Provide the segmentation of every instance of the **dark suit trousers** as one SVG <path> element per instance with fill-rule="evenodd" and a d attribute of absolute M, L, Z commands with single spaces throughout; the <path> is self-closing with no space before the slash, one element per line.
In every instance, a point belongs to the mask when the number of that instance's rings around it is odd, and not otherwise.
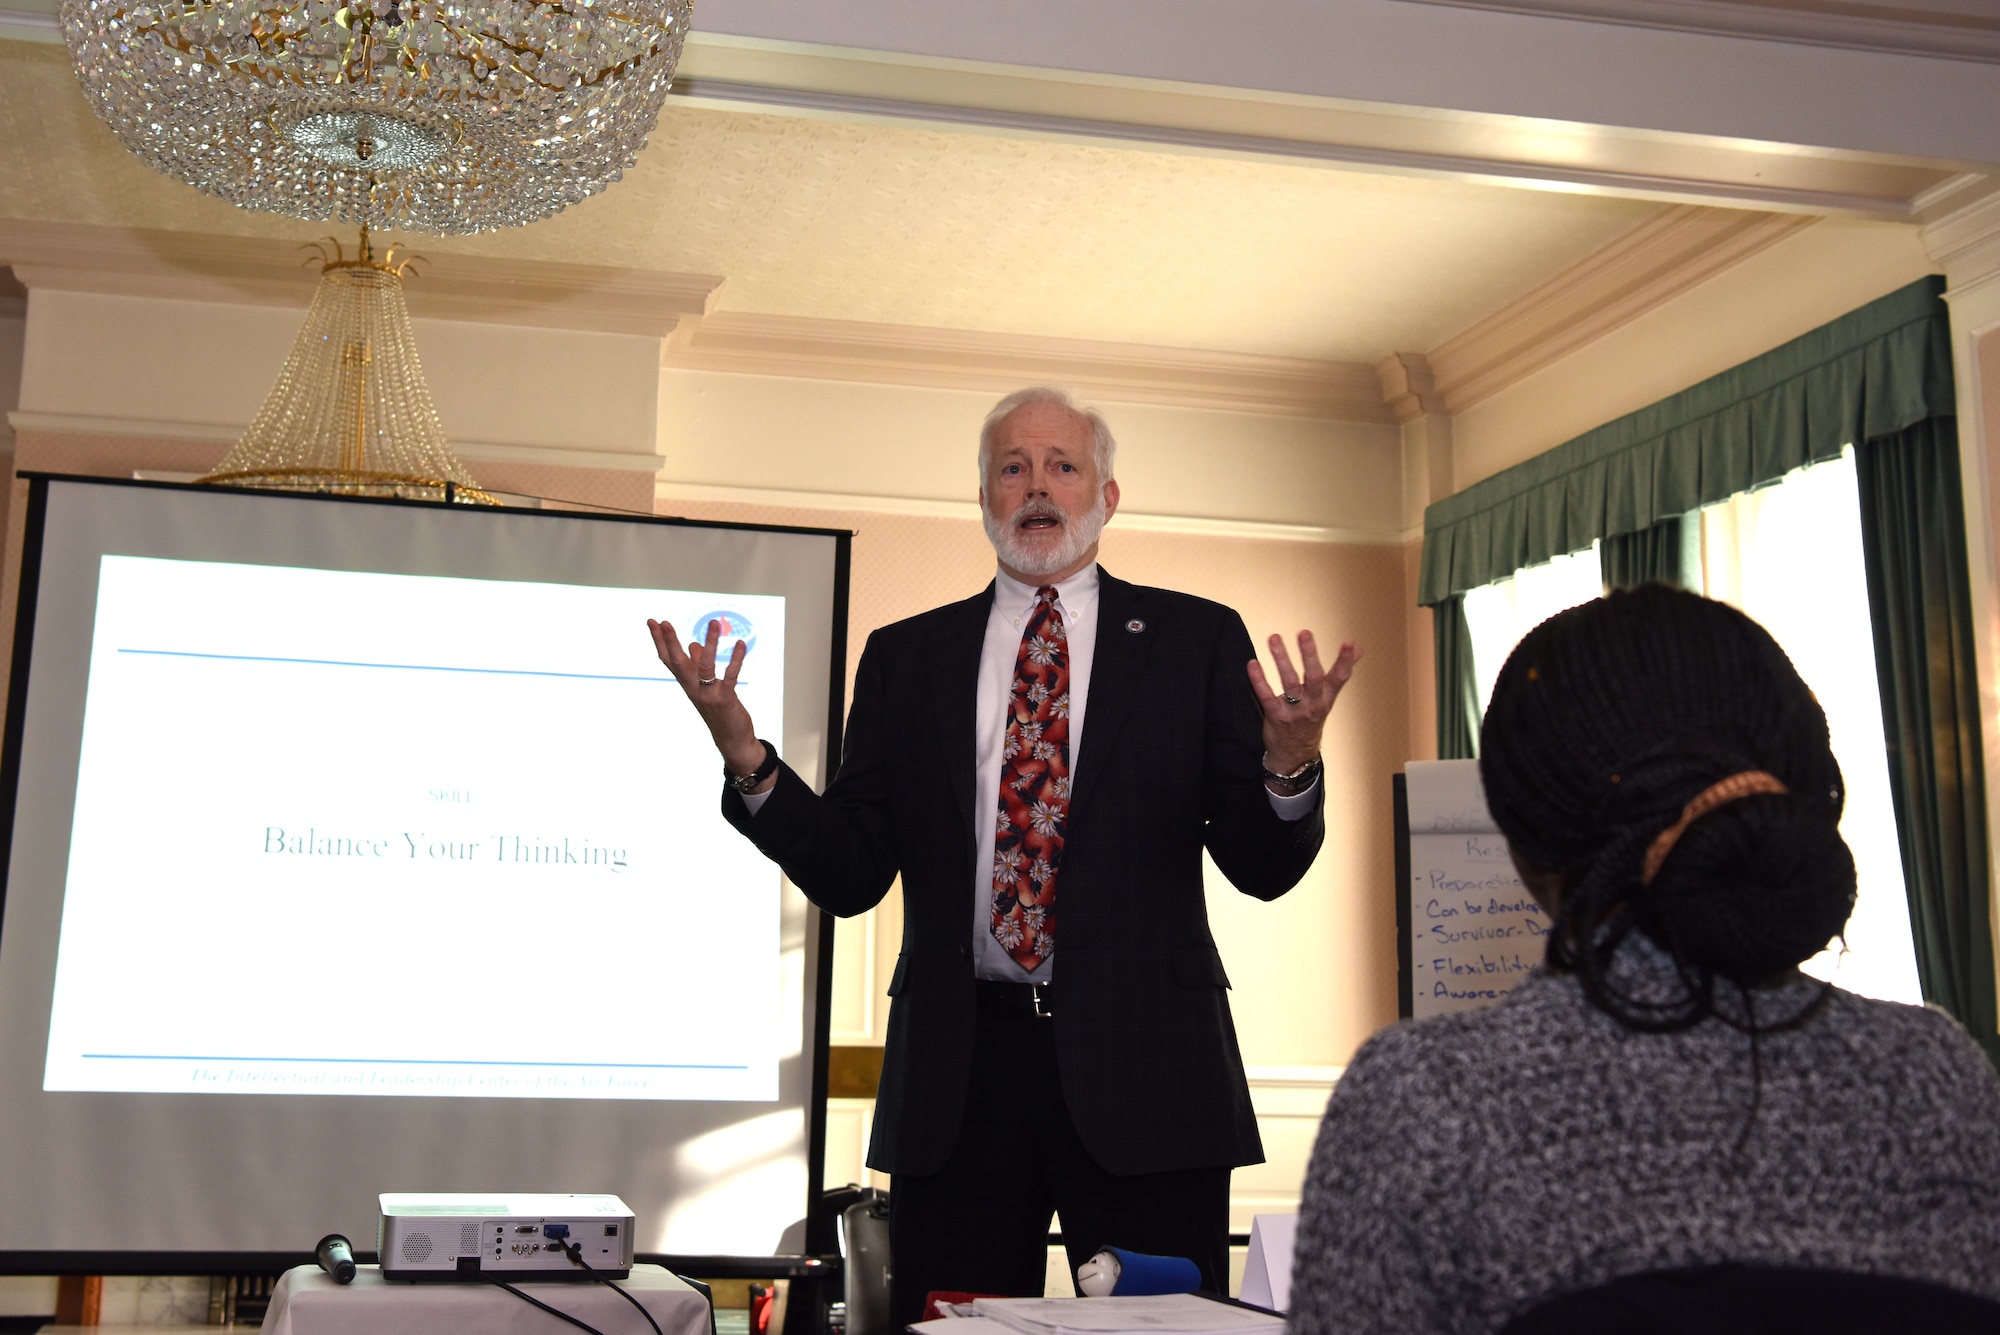
<path fill-rule="evenodd" d="M 942 1170 L 929 1176 L 895 1175 L 891 1185 L 891 1246 L 893 1330 L 919 1319 L 926 1294 L 935 1290 L 1038 1297 L 1044 1292 L 1047 1238 L 1052 1214 L 1058 1214 L 1071 1273 L 1107 1244 L 1149 1254 L 1189 1257 L 1201 1268 L 1204 1288 L 1223 1293 L 1228 1278 L 1228 1167 L 1119 1177 L 1106 1172 L 1091 1159 L 1074 1131 L 1061 1093 L 1051 1021 L 1021 1011 L 982 1005 L 979 1010 L 971 1085 L 955 1149 Z M 1176 1109 L 1163 1106 L 1156 1115 L 1172 1118 Z"/>

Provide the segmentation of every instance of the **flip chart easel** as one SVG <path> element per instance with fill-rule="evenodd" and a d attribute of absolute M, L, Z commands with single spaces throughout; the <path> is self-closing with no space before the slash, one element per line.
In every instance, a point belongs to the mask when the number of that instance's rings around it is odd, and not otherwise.
<path fill-rule="evenodd" d="M 1411 761 L 1395 782 L 1399 986 L 1400 1012 L 1405 1018 L 1443 1014 L 1491 1004 L 1513 988 L 1543 957 L 1550 923 L 1521 881 L 1505 842 L 1488 812 L 1476 760 Z"/>

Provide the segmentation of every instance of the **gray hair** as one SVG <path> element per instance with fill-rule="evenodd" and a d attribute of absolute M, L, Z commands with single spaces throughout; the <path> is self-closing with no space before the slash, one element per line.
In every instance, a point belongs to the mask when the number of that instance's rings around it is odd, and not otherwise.
<path fill-rule="evenodd" d="M 998 402 L 989 412 L 983 422 L 979 439 L 979 468 L 982 486 L 990 466 L 995 432 L 1000 423 L 1019 408 L 1036 403 L 1048 403 L 1062 408 L 1084 419 L 1092 427 L 1094 460 L 1098 470 L 1100 483 L 1113 480 L 1116 444 L 1107 422 L 1097 410 L 1080 403 L 1067 390 L 1051 385 L 1039 385 L 1015 391 Z"/>

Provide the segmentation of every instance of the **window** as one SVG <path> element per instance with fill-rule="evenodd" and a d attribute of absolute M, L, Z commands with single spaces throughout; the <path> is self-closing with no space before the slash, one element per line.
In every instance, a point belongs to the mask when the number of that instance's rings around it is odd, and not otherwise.
<path fill-rule="evenodd" d="M 1522 569 L 1511 578 L 1468 591 L 1464 596 L 1464 609 L 1474 648 L 1474 665 L 1482 713 L 1504 662 L 1527 632 L 1554 614 L 1597 598 L 1603 592 L 1598 553 L 1595 544 L 1589 549 L 1562 556 L 1541 565 Z"/>
<path fill-rule="evenodd" d="M 1775 483 L 1699 511 L 1703 592 L 1738 607 L 1764 625 L 1784 649 L 1827 713 L 1832 745 L 1849 790 L 1841 830 L 1856 859 L 1859 895 L 1845 937 L 1801 967 L 1864 996 L 1922 1004 L 1890 793 L 1863 565 L 1855 474 L 1851 448 L 1843 458 L 1796 471 Z M 1489 699 L 1500 668 L 1522 636 L 1550 615 L 1600 595 L 1601 574 L 1595 545 L 1467 593 L 1464 601 L 1481 701 Z"/>
<path fill-rule="evenodd" d="M 1922 1004 L 1891 797 L 1864 575 L 1855 467 L 1851 448 L 1842 458 L 1795 471 L 1773 486 L 1744 493 L 1701 511 L 1704 582 L 1707 594 L 1737 606 L 1764 625 L 1783 647 L 1826 711 L 1834 751 L 1849 791 L 1841 828 L 1857 864 L 1859 892 L 1842 953 L 1838 944 L 1804 966 L 1806 971 L 1866 996 Z"/>

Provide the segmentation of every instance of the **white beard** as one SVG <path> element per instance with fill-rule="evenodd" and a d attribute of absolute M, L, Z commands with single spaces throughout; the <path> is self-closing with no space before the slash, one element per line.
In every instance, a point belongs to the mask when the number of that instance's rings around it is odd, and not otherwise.
<path fill-rule="evenodd" d="M 1001 562 L 1014 571 L 1036 578 L 1046 577 L 1079 562 L 1100 537 L 1107 518 L 1105 501 L 1101 487 L 1093 508 L 1075 519 L 1049 501 L 1025 500 L 1014 513 L 1002 520 L 982 505 L 982 518 L 985 531 Z M 1017 525 L 1023 518 L 1042 514 L 1056 520 L 1060 528 L 1060 540 L 1051 546 L 1025 539 Z"/>

